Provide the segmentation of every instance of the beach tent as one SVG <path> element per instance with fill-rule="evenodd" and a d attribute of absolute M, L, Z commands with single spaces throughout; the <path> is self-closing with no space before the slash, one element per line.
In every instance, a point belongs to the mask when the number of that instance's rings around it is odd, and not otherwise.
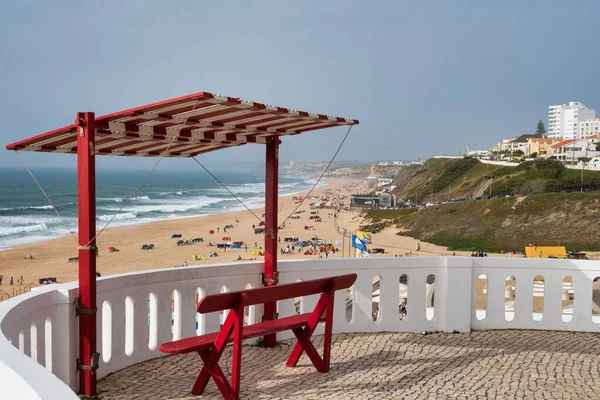
<path fill-rule="evenodd" d="M 74 123 L 6 146 L 6 150 L 52 153 L 77 154 L 78 184 L 78 208 L 79 296 L 76 305 L 78 309 L 80 350 L 78 357 L 82 367 L 79 372 L 80 392 L 88 397 L 96 395 L 97 340 L 96 267 L 96 188 L 95 157 L 105 155 L 135 157 L 160 157 L 155 166 L 164 157 L 194 158 L 208 152 L 250 144 L 266 145 L 265 234 L 264 284 L 270 286 L 277 283 L 277 260 L 278 152 L 281 137 L 337 126 L 345 126 L 349 129 L 360 121 L 300 111 L 203 92 L 188 95 L 96 117 L 93 112 L 77 112 Z M 267 303 L 264 308 L 264 320 L 272 320 L 275 313 L 275 303 Z M 275 335 L 267 335 L 264 343 L 271 348 L 276 344 Z"/>

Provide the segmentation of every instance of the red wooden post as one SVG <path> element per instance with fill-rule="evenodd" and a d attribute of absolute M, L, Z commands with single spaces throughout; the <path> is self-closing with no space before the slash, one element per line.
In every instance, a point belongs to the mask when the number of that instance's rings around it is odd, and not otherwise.
<path fill-rule="evenodd" d="M 95 246 L 96 222 L 95 157 L 95 146 L 94 113 L 88 112 L 79 112 L 75 123 L 77 127 L 78 181 L 78 240 L 80 247 L 78 252 L 79 262 L 79 336 L 80 392 L 88 396 L 96 396 L 96 371 L 88 367 L 93 366 L 92 358 L 96 350 L 96 250 Z"/>
<path fill-rule="evenodd" d="M 277 254 L 278 218 L 278 154 L 279 138 L 275 136 L 271 136 L 266 139 L 266 183 L 265 206 L 265 243 L 264 270 L 265 286 L 272 286 L 277 275 Z M 270 302 L 264 304 L 264 320 L 272 320 L 276 311 L 276 302 Z M 264 337 L 266 347 L 274 347 L 276 343 L 276 334 L 269 334 Z"/>

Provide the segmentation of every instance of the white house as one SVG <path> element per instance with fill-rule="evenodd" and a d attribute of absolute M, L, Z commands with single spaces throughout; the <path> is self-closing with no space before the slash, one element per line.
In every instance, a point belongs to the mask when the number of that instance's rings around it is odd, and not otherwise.
<path fill-rule="evenodd" d="M 578 159 L 582 157 L 589 157 L 591 158 L 600 157 L 600 151 L 596 151 L 596 143 L 598 143 L 598 136 L 597 135 L 583 139 L 572 139 L 563 141 L 552 145 L 552 155 L 565 164 L 569 164 L 573 165 L 579 163 Z"/>
<path fill-rule="evenodd" d="M 393 180 L 392 178 L 378 178 L 378 185 L 379 187 L 391 184 Z"/>

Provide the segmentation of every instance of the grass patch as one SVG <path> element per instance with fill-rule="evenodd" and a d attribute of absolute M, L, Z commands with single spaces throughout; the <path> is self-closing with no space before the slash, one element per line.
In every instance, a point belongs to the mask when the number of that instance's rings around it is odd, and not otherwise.
<path fill-rule="evenodd" d="M 455 250 L 498 252 L 521 252 L 527 244 L 534 243 L 540 246 L 548 245 L 563 245 L 570 251 L 600 251 L 600 230 L 597 226 L 597 222 L 600 218 L 600 192 L 589 193 L 551 193 L 528 196 L 524 198 L 515 197 L 454 203 L 428 207 L 396 210 L 374 210 L 366 212 L 365 217 L 370 218 L 374 221 L 393 220 L 402 231 L 399 235 L 409 236 Z"/>

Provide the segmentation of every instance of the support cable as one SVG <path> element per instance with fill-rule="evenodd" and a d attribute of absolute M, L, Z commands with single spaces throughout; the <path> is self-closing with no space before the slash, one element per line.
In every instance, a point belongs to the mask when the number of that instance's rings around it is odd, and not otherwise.
<path fill-rule="evenodd" d="M 184 121 L 180 126 L 173 138 L 154 165 L 134 191 L 119 209 L 104 226 L 86 245 L 82 245 L 79 243 L 77 238 L 66 222 L 52 202 L 21 156 L 18 150 L 14 150 L 19 158 L 48 202 L 62 222 L 65 227 L 78 244 L 80 249 L 90 250 L 91 249 L 90 245 L 108 226 L 121 211 L 126 207 L 129 202 L 137 193 L 155 170 L 177 138 L 182 128 L 184 127 L 193 111 L 195 110 L 200 101 L 198 99 L 186 117 Z"/>
<path fill-rule="evenodd" d="M 154 165 L 141 182 L 134 191 L 115 214 L 109 220 L 100 231 L 98 231 L 94 237 L 89 241 L 86 247 L 90 245 L 108 226 L 114 219 L 127 205 L 131 199 L 135 196 L 158 166 L 167 153 L 170 148 L 178 137 L 181 130 L 186 124 L 190 116 L 193 112 L 197 106 L 200 100 L 197 100 L 193 107 L 189 112 L 184 121 L 180 126 L 173 138 Z"/>
<path fill-rule="evenodd" d="M 199 161 L 193 156 L 191 158 L 201 167 L 217 182 L 225 189 L 243 206 L 261 222 L 263 220 L 259 217 L 238 197 L 223 183 Z"/>
<path fill-rule="evenodd" d="M 58 210 L 40 184 L 24 160 L 17 149 L 15 152 L 23 165 L 34 181 L 37 186 L 40 190 L 52 208 L 63 224 L 64 226 L 75 240 L 77 243 L 78 241 L 75 235 Z"/>
<path fill-rule="evenodd" d="M 353 125 L 350 126 L 338 148 L 327 166 L 311 189 L 308 193 L 298 205 L 283 222 L 279 225 L 278 230 L 282 228 L 282 227 L 287 221 L 300 207 L 303 203 L 310 195 L 328 170 L 332 164 L 345 142 L 348 137 Z"/>

